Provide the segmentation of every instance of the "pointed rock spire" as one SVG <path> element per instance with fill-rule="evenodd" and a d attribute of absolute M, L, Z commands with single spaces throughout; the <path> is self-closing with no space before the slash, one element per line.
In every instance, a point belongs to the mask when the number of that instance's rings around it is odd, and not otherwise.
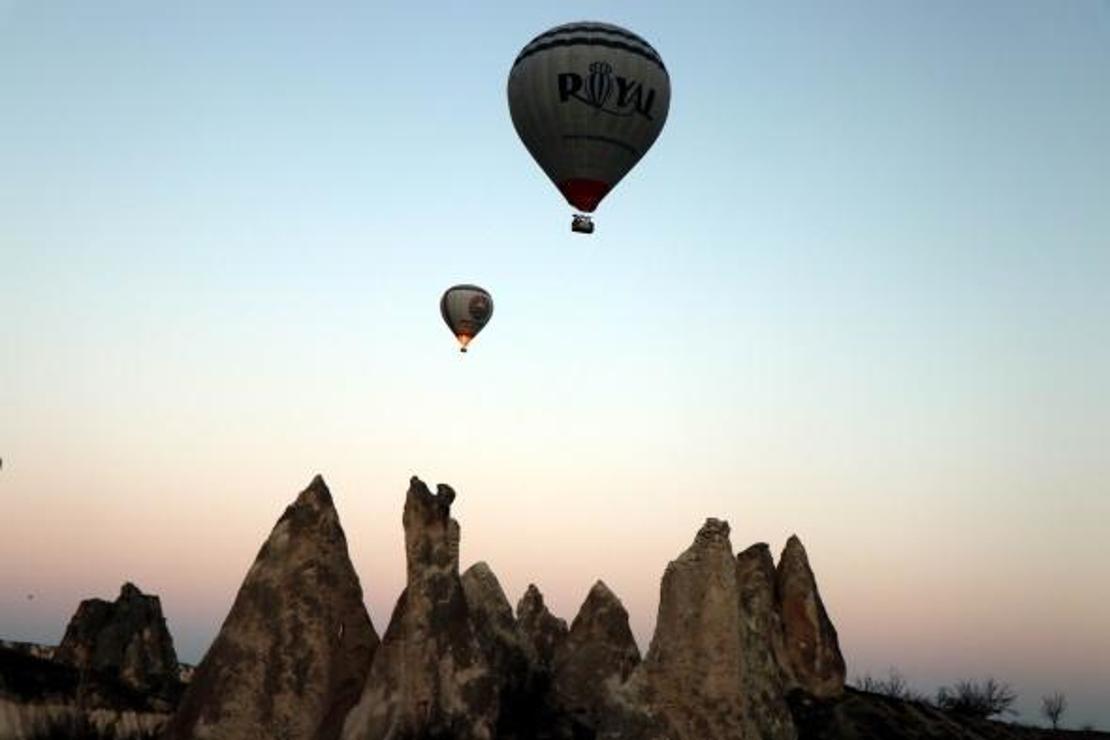
<path fill-rule="evenodd" d="M 529 656 L 529 649 L 517 627 L 512 609 L 495 575 L 486 563 L 479 561 L 466 570 L 461 578 L 472 623 L 487 660 L 497 679 L 499 698 L 499 714 L 497 722 L 497 737 L 509 739 L 535 737 L 539 728 L 542 708 L 539 688 L 534 683 Z"/>
<path fill-rule="evenodd" d="M 541 669 L 550 670 L 557 646 L 566 638 L 568 631 L 565 621 L 552 615 L 545 605 L 543 595 L 535 584 L 529 584 L 517 607 L 517 617 L 518 627 L 531 653 L 532 662 Z"/>
<path fill-rule="evenodd" d="M 491 663 L 501 672 L 508 670 L 522 670 L 527 667 L 524 642 L 517 629 L 512 609 L 495 575 L 485 562 L 477 562 L 464 572 L 461 579 L 470 615 L 480 642 Z"/>
<path fill-rule="evenodd" d="M 792 535 L 788 540 L 782 553 L 776 575 L 776 586 L 784 635 L 783 655 L 779 656 L 788 688 L 801 688 L 815 696 L 823 698 L 837 696 L 843 693 L 846 669 L 839 647 L 836 629 L 827 614 L 804 548 L 797 536 Z"/>
<path fill-rule="evenodd" d="M 346 540 L 328 488 L 319 475 L 285 511 L 262 546 L 217 637 L 199 666 L 164 736 L 165 740 L 196 738 L 262 738 L 289 737 L 324 740 L 337 737 L 344 716 L 357 699 L 378 640 L 364 606 L 361 586 L 349 558 Z"/>
<path fill-rule="evenodd" d="M 741 681 L 743 693 L 747 701 L 746 712 L 755 724 L 764 730 L 764 737 L 792 737 L 793 727 L 789 707 L 785 700 L 784 682 L 778 659 L 783 647 L 783 633 L 775 593 L 775 569 L 769 546 L 764 543 L 757 543 L 739 553 L 736 559 L 736 568 L 740 602 Z"/>
<path fill-rule="evenodd" d="M 372 665 L 361 698 L 344 723 L 343 736 L 346 740 L 379 740 L 384 738 L 449 737 L 458 740 L 488 740 L 492 738 L 498 714 L 497 677 L 493 674 L 469 615 L 467 601 L 458 571 L 459 524 L 449 516 L 455 492 L 442 483 L 433 495 L 422 481 L 413 476 L 407 493 L 403 516 L 407 562 L 407 586 L 399 599 Z"/>
<path fill-rule="evenodd" d="M 741 695 L 739 605 L 735 563 L 730 542 L 728 522 L 710 518 L 699 530 L 692 545 L 667 566 L 662 580 L 656 628 L 647 655 L 627 686 L 666 734 L 678 740 L 699 740 L 703 738 L 744 737 L 743 699 Z"/>
<path fill-rule="evenodd" d="M 576 721 L 589 727 L 597 727 L 613 690 L 625 681 L 640 661 L 640 654 L 629 626 L 628 615 L 619 598 L 599 579 L 591 589 L 573 622 L 566 638 L 556 647 L 553 670 L 554 674 L 553 687 L 556 705 L 573 716 Z"/>
<path fill-rule="evenodd" d="M 796 736 L 789 713 L 768 717 L 752 706 L 753 697 L 747 695 L 744 675 L 745 663 L 741 608 L 742 603 L 737 562 L 731 551 L 729 523 L 711 518 L 701 527 L 692 545 L 667 567 L 662 580 L 656 629 L 647 655 L 619 694 L 625 698 L 624 705 L 640 707 L 640 718 L 629 712 L 613 717 L 626 728 L 607 728 L 607 737 L 666 737 L 672 740 L 704 740 L 708 738 L 762 738 L 790 740 Z"/>

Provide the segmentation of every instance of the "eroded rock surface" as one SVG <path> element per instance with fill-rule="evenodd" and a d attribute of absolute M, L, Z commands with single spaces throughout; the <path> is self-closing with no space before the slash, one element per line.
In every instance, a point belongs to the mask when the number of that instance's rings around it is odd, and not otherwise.
<path fill-rule="evenodd" d="M 452 738 L 456 740 L 487 740 L 493 737 L 499 711 L 498 682 L 469 616 L 467 601 L 458 570 L 459 525 L 449 514 L 456 493 L 448 486 L 440 484 L 435 495 L 415 476 L 406 496 L 403 518 L 407 561 L 407 585 L 396 606 L 374 660 L 361 699 L 344 723 L 343 737 L 348 740 L 368 740 L 416 738 Z"/>
<path fill-rule="evenodd" d="M 553 704 L 571 716 L 576 724 L 590 728 L 598 727 L 615 690 L 626 681 L 640 661 L 640 653 L 629 626 L 628 614 L 620 600 L 600 579 L 594 584 L 574 620 L 566 637 L 556 648 L 553 664 Z"/>
<path fill-rule="evenodd" d="M 827 614 L 804 548 L 797 536 L 791 536 L 782 552 L 776 575 L 776 587 L 784 636 L 784 642 L 780 662 L 788 689 L 799 688 L 819 698 L 838 697 L 844 690 L 846 667 L 839 647 L 836 629 Z"/>
<path fill-rule="evenodd" d="M 674 740 L 765 738 L 788 740 L 796 735 L 784 703 L 780 712 L 767 713 L 771 703 L 749 693 L 758 680 L 745 678 L 747 627 L 742 619 L 742 591 L 738 576 L 738 563 L 732 553 L 727 522 L 710 518 L 699 531 L 693 544 L 667 567 L 662 580 L 657 625 L 647 656 L 618 694 L 625 712 L 613 714 L 604 737 L 654 738 L 665 737 Z"/>
<path fill-rule="evenodd" d="M 169 719 L 174 705 L 180 697 L 181 684 L 162 686 L 154 693 L 145 693 L 120 680 L 118 671 L 82 668 L 35 655 L 38 651 L 0 646 L 0 738 L 7 740 L 44 740 L 50 738 L 96 738 L 100 740 L 148 740 L 156 735 Z"/>
<path fill-rule="evenodd" d="M 540 725 L 548 720 L 543 701 L 547 686 L 542 677 L 536 674 L 530 660 L 530 651 L 517 627 L 512 609 L 495 575 L 486 563 L 480 562 L 473 565 L 463 573 L 462 580 L 471 620 L 491 668 L 497 677 L 499 697 L 499 713 L 495 736 L 500 740 L 508 740 L 538 737 L 542 731 Z"/>
<path fill-rule="evenodd" d="M 769 547 L 764 543 L 756 543 L 737 555 L 736 568 L 740 602 L 740 637 L 741 689 L 746 701 L 746 711 L 752 722 L 763 733 L 760 737 L 789 738 L 795 736 L 788 703 L 785 698 L 785 687 L 777 656 L 782 653 L 783 633 L 775 590 L 776 571 Z"/>
<path fill-rule="evenodd" d="M 567 636 L 568 629 L 565 621 L 554 616 L 546 607 L 542 593 L 534 584 L 530 584 L 517 604 L 517 619 L 518 627 L 530 651 L 531 660 L 536 667 L 543 670 L 550 670 L 554 659 L 556 649 Z"/>
<path fill-rule="evenodd" d="M 131 688 L 143 693 L 160 692 L 177 681 L 178 663 L 171 636 L 167 628 L 158 596 L 143 594 L 133 583 L 124 583 L 116 601 L 110 602 L 96 598 L 82 601 L 68 625 L 63 640 L 52 656 L 56 661 L 70 665 L 81 671 L 92 670 L 112 675 Z"/>
<path fill-rule="evenodd" d="M 486 653 L 491 659 L 491 667 L 500 673 L 513 673 L 526 669 L 526 659 L 524 642 L 517 629 L 511 606 L 495 575 L 485 562 L 477 562 L 462 574 L 461 580 L 468 607 L 478 638 Z"/>
<path fill-rule="evenodd" d="M 359 697 L 378 639 L 364 606 L 361 586 L 349 558 L 346 539 L 329 491 L 318 475 L 286 510 L 260 550 L 217 637 L 197 669 L 165 736 L 167 740 L 192 738 L 320 740 L 337 737 L 344 717 Z"/>
<path fill-rule="evenodd" d="M 759 543 L 733 557 L 727 522 L 708 518 L 689 548 L 668 565 L 662 581 L 656 632 L 642 662 L 621 601 L 599 580 L 589 592 L 570 628 L 548 610 L 539 589 L 531 584 L 513 611 L 493 571 L 481 561 L 459 576 L 460 525 L 449 515 L 456 492 L 442 484 L 434 494 L 414 477 L 403 506 L 407 581 L 380 646 L 369 620 L 329 491 L 318 477 L 283 514 L 247 575 L 229 615 L 171 720 L 188 668 L 178 666 L 157 599 L 126 583 L 117 602 L 83 601 L 59 649 L 13 643 L 0 644 L 0 737 L 85 736 L 147 740 L 169 721 L 166 739 L 199 738 L 310 740 L 538 740 L 791 740 L 797 737 L 884 736 L 920 724 L 921 713 L 905 702 L 881 706 L 859 692 L 844 692 L 844 661 L 801 542 L 791 536 L 776 569 L 767 545 Z M 941 736 L 959 724 L 933 711 L 924 737 Z"/>

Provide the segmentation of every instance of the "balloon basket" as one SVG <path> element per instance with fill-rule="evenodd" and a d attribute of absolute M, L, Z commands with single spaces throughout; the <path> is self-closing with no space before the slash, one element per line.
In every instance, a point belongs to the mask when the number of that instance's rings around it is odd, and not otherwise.
<path fill-rule="evenodd" d="M 591 218 L 588 216 L 580 214 L 576 214 L 572 220 L 571 228 L 572 232 L 588 234 L 593 233 L 595 226 Z"/>

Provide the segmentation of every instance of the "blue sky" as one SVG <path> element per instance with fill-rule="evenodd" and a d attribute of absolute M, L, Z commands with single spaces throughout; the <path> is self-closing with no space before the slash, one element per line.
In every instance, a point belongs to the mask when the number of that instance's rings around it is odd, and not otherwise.
<path fill-rule="evenodd" d="M 776 550 L 796 530 L 808 546 L 853 672 L 881 673 L 892 663 L 923 686 L 990 671 L 1016 684 L 1032 720 L 1040 692 L 1067 690 L 1073 719 L 1110 725 L 1107 558 L 1110 402 L 1110 3 L 1091 2 L 471 4 L 0 2 L 0 456 L 0 557 L 25 566 L 0 572 L 2 636 L 56 641 L 78 598 L 112 594 L 127 577 L 160 594 L 184 657 L 200 658 L 256 549 L 285 503 L 318 471 L 333 485 L 377 629 L 382 630 L 403 578 L 398 509 L 409 474 L 456 485 L 466 560 L 489 559 L 513 601 L 533 579 L 568 620 L 596 576 L 625 599 L 641 642 L 651 635 L 659 575 L 707 515 L 729 518 L 736 548 L 764 539 Z M 599 208 L 593 237 L 569 234 L 569 209 L 515 137 L 504 97 L 508 68 L 522 45 L 549 26 L 584 17 L 622 24 L 648 39 L 665 59 L 674 88 L 670 117 L 655 147 Z M 495 317 L 464 359 L 437 314 L 443 288 L 474 281 L 494 293 Z"/>

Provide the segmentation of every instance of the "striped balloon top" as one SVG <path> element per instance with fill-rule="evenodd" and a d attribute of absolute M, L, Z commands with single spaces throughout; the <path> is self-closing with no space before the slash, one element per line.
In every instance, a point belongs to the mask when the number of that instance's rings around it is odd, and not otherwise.
<path fill-rule="evenodd" d="M 643 57 L 655 63 L 666 73 L 666 69 L 660 56 L 650 44 L 634 33 L 615 25 L 597 22 L 576 22 L 558 26 L 539 35 L 526 45 L 513 63 L 514 68 L 529 56 L 547 49 L 559 47 L 588 46 L 598 46 L 620 49 Z"/>

